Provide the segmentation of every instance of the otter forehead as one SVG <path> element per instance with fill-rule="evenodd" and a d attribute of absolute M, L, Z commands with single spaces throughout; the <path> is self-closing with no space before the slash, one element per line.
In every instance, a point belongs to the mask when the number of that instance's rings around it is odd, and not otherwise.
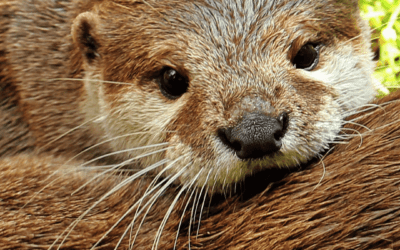
<path fill-rule="evenodd" d="M 357 22 L 352 16 L 355 8 L 349 8 L 348 4 L 339 4 L 335 1 L 289 1 L 285 0 L 277 1 L 260 0 L 256 1 L 240 1 L 220 0 L 218 1 L 186 1 L 180 8 L 176 8 L 173 12 L 173 16 L 167 15 L 167 20 L 188 33 L 198 41 L 197 46 L 201 43 L 210 50 L 207 54 L 222 57 L 228 61 L 235 60 L 239 63 L 248 58 L 261 57 L 266 58 L 271 57 L 271 51 L 284 52 L 292 46 L 300 46 L 294 42 L 298 39 L 317 39 L 326 43 L 334 42 L 333 37 L 347 40 L 360 34 L 360 30 L 357 26 Z M 335 13 L 335 20 L 331 19 Z"/>

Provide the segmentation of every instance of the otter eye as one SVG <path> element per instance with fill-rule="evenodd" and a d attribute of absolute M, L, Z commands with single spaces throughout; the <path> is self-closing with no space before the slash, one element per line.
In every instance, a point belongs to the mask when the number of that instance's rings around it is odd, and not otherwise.
<path fill-rule="evenodd" d="M 188 87 L 188 82 L 187 78 L 179 73 L 175 70 L 169 67 L 167 67 L 163 69 L 161 73 L 161 77 L 159 86 L 161 91 L 163 95 L 170 99 L 174 99 L 178 98 L 186 92 Z"/>
<path fill-rule="evenodd" d="M 319 59 L 319 52 L 321 45 L 314 45 L 310 43 L 309 43 L 305 45 L 304 45 L 297 53 L 292 63 L 294 64 L 296 68 L 307 70 L 309 71 L 313 69 L 317 66 Z"/>

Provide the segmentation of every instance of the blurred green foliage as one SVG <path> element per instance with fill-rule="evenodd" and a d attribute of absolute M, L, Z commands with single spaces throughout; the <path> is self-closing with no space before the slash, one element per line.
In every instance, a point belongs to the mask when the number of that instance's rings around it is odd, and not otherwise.
<path fill-rule="evenodd" d="M 400 0 L 360 0 L 361 15 L 368 20 L 370 25 L 373 30 L 372 35 L 372 46 L 374 50 L 379 52 L 379 59 L 376 70 L 374 74 L 375 79 L 383 85 L 379 88 L 380 96 L 392 92 L 399 88 L 400 84 L 400 23 L 399 19 L 400 5 Z"/>

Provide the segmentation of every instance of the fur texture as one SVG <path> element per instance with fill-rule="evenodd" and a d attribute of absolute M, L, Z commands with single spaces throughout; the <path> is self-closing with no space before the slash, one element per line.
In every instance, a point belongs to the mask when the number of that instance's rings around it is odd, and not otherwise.
<path fill-rule="evenodd" d="M 400 194 L 399 190 L 400 176 L 400 132 L 398 128 L 400 113 L 400 91 L 376 102 L 379 105 L 352 118 L 365 127 L 347 125 L 346 127 L 358 130 L 363 136 L 357 135 L 346 144 L 335 146 L 334 150 L 323 159 L 323 165 L 320 161 L 291 173 L 262 192 L 249 199 L 244 200 L 234 196 L 220 204 L 205 207 L 198 236 L 196 238 L 197 222 L 192 224 L 190 243 L 192 249 L 400 249 L 400 243 Z M 80 216 L 106 193 L 127 177 L 115 176 L 104 177 L 91 182 L 79 191 L 74 192 L 96 174 L 88 169 L 62 165 L 66 160 L 53 158 L 24 155 L 1 160 L 0 179 L 0 215 L 0 249 L 48 249 L 61 234 L 53 249 L 59 245 L 72 222 Z M 151 180 L 143 179 L 128 184 L 99 204 L 76 225 L 62 245 L 62 249 L 90 249 L 141 196 Z M 151 249 L 157 229 L 177 191 L 170 189 L 160 198 L 147 215 L 133 249 Z M 161 237 L 159 249 L 173 249 L 178 227 L 186 202 L 183 196 L 168 220 Z M 113 249 L 131 222 L 136 210 L 134 210 L 98 245 L 98 249 Z M 179 234 L 177 249 L 188 249 L 188 229 L 191 209 L 187 209 Z M 266 187 L 271 180 L 271 171 L 266 171 L 260 178 Z M 121 249 L 129 248 L 129 232 L 122 242 Z M 196 222 L 201 211 L 197 210 Z"/>
<path fill-rule="evenodd" d="M 374 94 L 370 75 L 374 65 L 371 59 L 369 30 L 364 20 L 360 19 L 357 1 L 321 0 L 310 1 L 266 0 L 247 1 L 215 0 L 189 1 L 166 0 L 162 1 L 109 0 L 99 1 L 32 1 L 4 1 L 1 36 L 5 79 L 0 83 L 14 91 L 10 100 L 16 107 L 10 110 L 6 104 L 2 110 L 8 117 L 19 111 L 18 126 L 6 126 L 0 130 L 14 141 L 0 140 L 0 148 L 7 148 L 6 155 L 15 152 L 11 147 L 27 148 L 31 145 L 37 151 L 72 156 L 79 153 L 81 159 L 92 159 L 98 156 L 112 153 L 114 158 L 144 168 L 162 165 L 154 171 L 171 177 L 178 174 L 177 181 L 188 185 L 196 178 L 195 187 L 211 186 L 210 192 L 222 192 L 231 185 L 262 169 L 274 167 L 293 167 L 314 157 L 329 147 L 336 139 L 344 118 L 372 99 Z M 288 127 L 282 139 L 279 152 L 254 160 L 240 160 L 235 151 L 218 136 L 218 130 L 236 126 L 249 113 L 257 113 L 275 118 L 284 113 L 288 113 Z M 188 79 L 189 85 L 186 92 L 177 99 L 167 97 L 160 86 L 160 76 L 166 66 L 172 68 Z M 292 62 L 300 49 L 308 43 L 320 46 L 318 63 L 312 71 L 299 68 Z M 168 159 L 168 165 L 159 163 Z M 118 162 L 108 157 L 109 162 Z"/>
<path fill-rule="evenodd" d="M 368 105 L 374 94 L 370 76 L 373 66 L 369 45 L 369 29 L 359 15 L 357 1 L 321 0 L 308 1 L 266 0 L 242 1 L 221 0 L 181 1 L 174 0 L 146 1 L 127 0 L 13 1 L 0 0 L 0 191 L 0 249 L 88 249 L 93 248 L 112 249 L 117 246 L 127 250 L 134 243 L 133 249 L 248 249 L 399 248 L 399 133 L 397 128 L 400 106 L 398 93 L 379 101 L 377 105 Z M 217 133 L 218 129 L 238 125 L 247 112 L 276 117 L 286 111 L 290 120 L 279 153 L 252 161 L 239 160 L 233 149 L 223 144 Z M 189 80 L 187 91 L 178 98 L 170 98 L 161 87 L 160 75 L 165 67 L 171 67 Z M 313 70 L 298 69 L 292 60 L 307 43 L 321 45 L 318 63 Z M 277 167 L 292 167 L 317 156 L 332 145 L 334 150 L 323 161 L 290 170 Z M 343 118 L 358 113 L 347 121 Z M 365 111 L 356 111 L 362 105 Z M 251 186 L 258 183 L 260 189 Z"/>

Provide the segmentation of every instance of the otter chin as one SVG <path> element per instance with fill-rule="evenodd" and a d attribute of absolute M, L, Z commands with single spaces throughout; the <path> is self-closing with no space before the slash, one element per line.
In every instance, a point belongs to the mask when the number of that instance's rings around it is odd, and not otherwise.
<path fill-rule="evenodd" d="M 1 80 L 2 88 L 11 92 L 2 106 L 2 113 L 19 117 L 18 126 L 3 126 L 2 133 L 10 134 L 12 142 L 3 140 L 8 148 L 2 155 L 12 155 L 22 151 L 49 152 L 56 156 L 65 155 L 89 161 L 87 165 L 102 162 L 111 162 L 116 168 L 134 167 L 185 186 L 212 187 L 208 192 L 221 192 L 229 186 L 262 169 L 292 167 L 318 156 L 336 142 L 345 118 L 370 101 L 374 96 L 371 77 L 374 65 L 370 50 L 370 32 L 366 23 L 360 18 L 357 1 L 271 1 L 261 0 L 248 2 L 221 0 L 193 1 L 141 1 L 105 0 L 101 1 L 30 2 L 16 1 L 5 3 L 1 23 L 6 27 L 1 34 L 1 58 L 4 62 Z M 11 111 L 6 107 L 17 107 Z"/>

